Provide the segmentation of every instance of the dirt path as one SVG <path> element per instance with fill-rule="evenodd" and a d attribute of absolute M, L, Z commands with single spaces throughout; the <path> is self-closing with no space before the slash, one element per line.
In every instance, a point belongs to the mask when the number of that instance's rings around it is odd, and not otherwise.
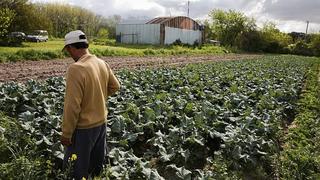
<path fill-rule="evenodd" d="M 114 70 L 118 70 L 122 68 L 134 68 L 147 67 L 170 66 L 179 66 L 192 63 L 197 63 L 213 61 L 238 60 L 247 59 L 252 59 L 261 55 L 237 54 L 228 54 L 224 55 L 200 56 L 182 56 L 160 57 L 107 57 L 101 58 L 109 63 Z M 71 58 L 67 59 L 48 60 L 40 61 L 30 61 L 11 63 L 0 63 L 0 82 L 13 81 L 25 81 L 29 79 L 42 79 L 50 77 L 63 76 L 67 69 L 68 65 L 74 62 Z"/>

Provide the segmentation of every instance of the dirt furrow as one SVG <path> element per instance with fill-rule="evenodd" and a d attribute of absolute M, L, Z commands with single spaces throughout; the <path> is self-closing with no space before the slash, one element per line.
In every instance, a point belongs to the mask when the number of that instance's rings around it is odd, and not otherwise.
<path fill-rule="evenodd" d="M 122 68 L 136 68 L 168 66 L 180 66 L 192 63 L 200 63 L 212 61 L 239 60 L 248 59 L 252 59 L 260 56 L 261 55 L 241 54 L 228 54 L 224 55 L 198 56 L 181 56 L 159 57 L 107 57 L 101 58 L 109 63 L 114 70 L 118 70 Z M 74 62 L 71 58 L 66 59 L 47 60 L 39 61 L 28 61 L 12 63 L 0 63 L 0 82 L 15 81 L 25 81 L 29 79 L 43 79 L 51 77 L 64 76 L 67 69 L 70 64 Z"/>

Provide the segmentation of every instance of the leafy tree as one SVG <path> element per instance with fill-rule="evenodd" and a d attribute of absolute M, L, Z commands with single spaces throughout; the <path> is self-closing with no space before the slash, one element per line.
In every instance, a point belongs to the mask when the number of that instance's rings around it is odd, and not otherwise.
<path fill-rule="evenodd" d="M 261 36 L 264 43 L 263 48 L 263 49 L 265 52 L 276 53 L 281 53 L 285 51 L 284 48 L 293 43 L 292 38 L 287 34 L 282 32 L 278 29 L 276 27 L 275 23 L 271 22 L 266 22 L 263 27 L 261 31 Z"/>
<path fill-rule="evenodd" d="M 100 28 L 105 28 L 107 29 L 109 34 L 108 33 L 108 38 L 113 39 L 117 38 L 116 37 L 116 24 L 118 24 L 121 20 L 121 16 L 119 15 L 115 15 L 111 16 L 107 17 L 109 18 L 104 18 L 104 16 L 101 20 Z"/>
<path fill-rule="evenodd" d="M 8 8 L 15 13 L 15 15 L 9 28 L 8 29 L 9 31 L 13 31 L 32 32 L 33 30 L 40 29 L 49 29 L 51 24 L 49 20 L 44 16 L 40 13 L 39 13 L 34 5 L 34 4 L 28 2 L 28 0 L 1 0 L 0 7 L 3 8 Z"/>
<path fill-rule="evenodd" d="M 301 32 L 292 32 L 288 34 L 292 39 L 293 43 L 297 43 L 295 42 L 305 39 L 306 34 Z"/>
<path fill-rule="evenodd" d="M 263 40 L 260 32 L 255 30 L 251 30 L 253 31 L 244 32 L 240 34 L 236 40 L 236 44 L 238 48 L 246 51 L 253 52 L 258 52 L 262 51 L 264 46 L 264 42 Z"/>
<path fill-rule="evenodd" d="M 17 7 L 25 5 L 28 1 L 29 0 L 1 0 L 0 3 L 0 7 L 3 8 L 16 9 Z"/>
<path fill-rule="evenodd" d="M 9 9 L 10 8 L 0 8 L 0 36 L 1 40 L 4 36 L 6 36 L 8 32 L 8 28 L 9 28 L 15 16 L 15 12 L 14 11 Z"/>
<path fill-rule="evenodd" d="M 101 39 L 107 39 L 108 37 L 109 32 L 108 31 L 106 28 L 100 28 L 98 32 L 98 33 L 97 37 Z"/>
<path fill-rule="evenodd" d="M 303 41 L 300 41 L 296 43 L 292 51 L 293 54 L 308 56 L 313 56 L 313 52 L 312 50 L 307 43 Z"/>
<path fill-rule="evenodd" d="M 210 12 L 209 15 L 212 21 L 212 29 L 217 36 L 218 40 L 220 40 L 223 45 L 226 45 L 233 46 L 236 44 L 236 40 L 241 34 L 245 32 L 249 32 L 255 30 L 256 28 L 255 19 L 246 17 L 243 13 L 237 12 L 233 10 L 225 11 L 219 9 L 215 9 Z"/>
<path fill-rule="evenodd" d="M 79 29 L 85 32 L 88 37 L 96 36 L 104 20 L 102 17 L 90 11 L 80 7 L 68 5 L 67 4 L 49 3 L 43 4 L 39 3 L 41 4 L 36 4 L 37 8 L 37 12 L 47 17 L 52 24 L 51 32 L 53 36 L 62 38 L 68 32 L 72 30 Z"/>
<path fill-rule="evenodd" d="M 319 56 L 320 56 L 320 34 L 313 34 L 311 40 L 311 47 L 313 50 L 314 55 Z"/>
<path fill-rule="evenodd" d="M 281 46 L 286 46 L 292 43 L 293 43 L 290 36 L 287 34 L 282 32 L 278 29 L 276 27 L 275 23 L 271 22 L 266 22 L 263 27 L 261 31 L 264 38 L 267 42 L 277 41 Z"/>
<path fill-rule="evenodd" d="M 28 33 L 38 29 L 43 29 L 48 31 L 50 36 L 59 37 L 63 37 L 68 32 L 72 30 L 78 29 L 82 30 L 86 33 L 88 37 L 93 37 L 97 36 L 100 29 L 103 28 L 107 29 L 109 37 L 115 37 L 115 28 L 116 24 L 120 21 L 121 17 L 117 15 L 112 16 L 108 18 L 103 17 L 92 12 L 86 9 L 76 6 L 72 6 L 67 4 L 49 3 L 32 3 L 27 0 L 1 0 L 0 2 L 1 16 L 1 31 L 5 32 L 16 31 L 20 31 Z M 11 10 L 15 15 L 11 17 L 9 21 L 7 19 L 7 15 L 5 16 L 6 11 L 2 10 L 6 8 Z M 7 24 L 10 22 L 9 27 Z"/>
<path fill-rule="evenodd" d="M 212 24 L 209 24 L 211 23 L 207 20 L 206 19 L 203 23 L 204 25 L 204 29 L 205 33 L 204 33 L 206 37 L 204 38 L 207 39 L 217 39 L 216 33 L 215 35 L 212 29 Z"/>

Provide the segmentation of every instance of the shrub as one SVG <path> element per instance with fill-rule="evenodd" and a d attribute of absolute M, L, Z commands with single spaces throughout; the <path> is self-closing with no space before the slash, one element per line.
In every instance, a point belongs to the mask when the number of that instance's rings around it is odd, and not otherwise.
<path fill-rule="evenodd" d="M 115 46 L 116 45 L 116 41 L 113 39 L 106 39 L 104 45 L 111 46 Z"/>
<path fill-rule="evenodd" d="M 31 159 L 24 156 L 22 156 L 13 160 L 12 162 L 8 163 L 0 164 L 0 176 L 4 179 L 45 179 L 49 176 L 48 175 L 45 170 L 48 168 L 40 161 L 42 160 L 29 160 Z M 47 171 L 47 172 L 51 172 L 49 171 Z"/>
<path fill-rule="evenodd" d="M 195 40 L 192 46 L 193 46 L 193 48 L 199 47 L 200 45 L 200 44 L 198 40 Z"/>
<path fill-rule="evenodd" d="M 51 172 L 52 167 L 47 165 L 46 165 L 48 161 L 42 157 L 38 157 L 38 155 L 36 152 L 36 143 L 24 129 L 21 125 L 16 119 L 8 117 L 0 112 L 0 169 L 0 177 L 4 179 L 45 179 Z"/>
<path fill-rule="evenodd" d="M 95 39 L 93 40 L 93 44 L 98 45 L 115 46 L 116 45 L 116 41 L 112 39 L 103 39 L 99 38 L 101 39 Z"/>
<path fill-rule="evenodd" d="M 18 47 L 22 46 L 22 42 L 25 41 L 21 38 L 15 37 L 6 37 L 1 39 L 0 40 L 0 46 L 5 46 L 14 47 Z"/>
<path fill-rule="evenodd" d="M 175 46 L 178 45 L 178 46 L 182 45 L 182 41 L 179 39 L 178 39 L 171 44 Z"/>
<path fill-rule="evenodd" d="M 320 34 L 319 34 L 317 35 L 316 35 L 312 38 L 311 43 L 311 47 L 314 55 L 316 56 L 320 56 Z"/>
<path fill-rule="evenodd" d="M 11 62 L 15 62 L 23 60 L 23 57 L 19 56 L 21 55 L 16 54 L 12 54 L 8 56 L 7 59 L 7 60 Z"/>
<path fill-rule="evenodd" d="M 9 56 L 5 53 L 0 53 L 0 63 L 6 62 L 8 57 Z"/>
<path fill-rule="evenodd" d="M 147 49 L 142 52 L 146 55 L 155 55 L 156 53 L 156 51 L 152 49 L 148 49 L 150 48 Z"/>
<path fill-rule="evenodd" d="M 14 62 L 16 62 L 22 60 L 42 60 L 40 59 L 47 60 L 59 58 L 63 58 L 67 56 L 68 55 L 64 52 L 58 51 L 49 51 L 31 50 L 20 50 L 13 54 L 9 55 L 7 59 L 8 60 Z"/>
<path fill-rule="evenodd" d="M 312 49 L 308 47 L 308 44 L 302 41 L 299 41 L 295 46 L 293 49 L 293 52 L 291 53 L 298 55 L 312 56 L 313 54 Z"/>
<path fill-rule="evenodd" d="M 64 56 L 65 55 L 61 52 L 45 51 L 46 52 L 42 52 L 40 56 L 42 58 L 40 59 L 51 60 L 49 59 L 63 58 Z"/>
<path fill-rule="evenodd" d="M 267 42 L 265 45 L 264 52 L 271 53 L 281 53 L 283 48 L 280 44 L 280 43 L 276 41 L 271 41 L 273 42 Z"/>
<path fill-rule="evenodd" d="M 37 60 L 41 59 L 41 52 L 31 49 L 33 50 L 26 50 L 28 51 L 22 50 L 17 51 L 17 53 L 16 54 L 21 57 L 23 58 L 21 59 L 30 60 Z"/>
<path fill-rule="evenodd" d="M 283 48 L 281 53 L 284 54 L 291 54 L 291 49 L 289 47 L 285 47 Z"/>
<path fill-rule="evenodd" d="M 254 52 L 259 52 L 263 50 L 263 43 L 264 43 L 261 37 L 259 32 L 257 31 L 252 31 L 248 32 L 245 32 L 240 35 L 237 39 L 237 47 L 245 51 Z"/>

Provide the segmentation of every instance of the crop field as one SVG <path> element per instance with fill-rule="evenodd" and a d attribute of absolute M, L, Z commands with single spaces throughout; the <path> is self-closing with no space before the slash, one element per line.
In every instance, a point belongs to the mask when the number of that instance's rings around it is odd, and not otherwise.
<path fill-rule="evenodd" d="M 187 63 L 177 66 L 173 63 L 169 66 L 160 66 L 155 63 L 127 68 L 123 67 L 117 69 L 116 73 L 121 83 L 121 90 L 115 95 L 109 98 L 107 106 L 109 110 L 107 134 L 108 154 L 109 159 L 101 178 L 112 179 L 256 179 L 320 179 L 320 84 L 320 59 L 315 57 L 285 56 L 254 56 L 238 60 L 234 58 L 227 61 Z M 60 170 L 64 150 L 59 141 L 61 120 L 63 109 L 65 82 L 64 77 L 54 77 L 41 80 L 37 79 L 21 82 L 13 81 L 0 83 L 0 173 L 0 179 L 66 179 L 68 175 Z"/>

